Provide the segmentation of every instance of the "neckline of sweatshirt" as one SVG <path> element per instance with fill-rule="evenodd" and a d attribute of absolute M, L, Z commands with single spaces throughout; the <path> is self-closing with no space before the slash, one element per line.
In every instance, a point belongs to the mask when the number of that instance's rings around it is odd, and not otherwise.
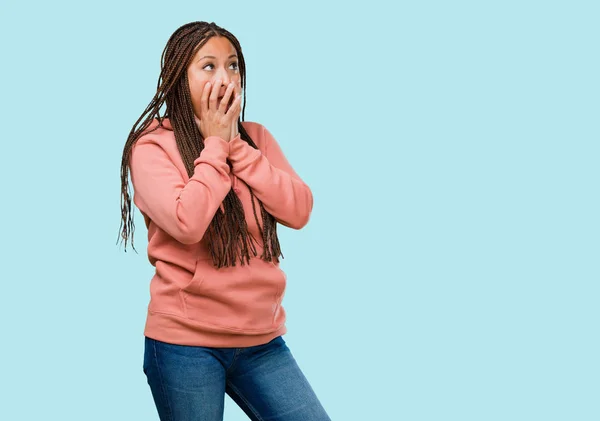
<path fill-rule="evenodd" d="M 134 190 L 134 203 L 143 215 L 148 231 L 148 259 L 156 269 L 150 283 L 150 299 L 144 331 L 145 336 L 170 343 L 195 346 L 240 347 L 259 345 L 287 332 L 285 310 L 282 304 L 288 278 L 277 260 L 268 263 L 260 258 L 264 247 L 260 232 L 262 225 L 259 203 L 281 224 L 299 230 L 308 223 L 313 205 L 312 191 L 291 166 L 274 137 L 264 126 L 256 122 L 242 122 L 244 128 L 259 149 L 250 146 L 239 134 L 228 142 L 215 135 L 204 139 L 205 147 L 194 161 L 194 173 L 189 177 L 178 149 L 171 123 L 165 118 L 161 127 L 140 137 L 135 143 L 130 156 L 131 177 Z M 218 209 L 224 210 L 222 202 L 232 187 L 242 203 L 249 234 L 254 239 L 250 263 L 217 269 L 213 264 L 204 234 Z M 148 129 L 152 129 L 159 123 L 155 118 Z M 254 193 L 254 204 L 249 189 Z"/>

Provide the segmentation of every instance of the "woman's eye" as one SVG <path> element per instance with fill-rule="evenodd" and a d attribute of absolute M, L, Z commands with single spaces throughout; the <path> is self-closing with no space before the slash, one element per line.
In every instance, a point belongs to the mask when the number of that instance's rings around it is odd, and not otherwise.
<path fill-rule="evenodd" d="M 237 70 L 238 68 L 238 64 L 237 62 L 233 62 L 235 63 L 230 64 L 235 66 L 234 69 Z M 203 67 L 204 70 L 207 66 L 213 66 L 213 67 L 215 66 L 211 63 L 212 64 L 208 64 Z"/>

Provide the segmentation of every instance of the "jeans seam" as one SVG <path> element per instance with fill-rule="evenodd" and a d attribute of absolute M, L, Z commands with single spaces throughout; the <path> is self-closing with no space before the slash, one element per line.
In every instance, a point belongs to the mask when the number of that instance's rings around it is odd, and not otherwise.
<path fill-rule="evenodd" d="M 226 373 L 229 374 L 233 368 L 238 356 L 243 350 L 242 348 L 236 348 L 236 350 L 232 359 L 232 361 L 230 365 L 226 370 Z"/>
<path fill-rule="evenodd" d="M 169 421 L 173 419 L 172 411 L 163 381 L 160 369 L 160 365 L 158 361 L 158 358 L 156 348 L 156 343 L 154 340 L 153 342 L 154 360 L 155 360 L 160 386 L 162 391 L 164 400 L 168 410 Z"/>
<path fill-rule="evenodd" d="M 238 396 L 248 407 L 256 417 L 258 421 L 264 421 L 264 420 L 250 403 L 241 393 L 233 383 L 229 382 L 229 386 Z"/>

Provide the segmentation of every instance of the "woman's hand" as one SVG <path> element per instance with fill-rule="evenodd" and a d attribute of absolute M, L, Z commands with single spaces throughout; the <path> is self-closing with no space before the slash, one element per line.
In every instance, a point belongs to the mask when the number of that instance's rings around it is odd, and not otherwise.
<path fill-rule="evenodd" d="M 231 140 L 236 137 L 239 133 L 238 124 L 239 115 L 239 111 L 238 109 L 237 117 L 235 117 L 234 122 L 233 120 L 231 135 L 230 140 Z"/>
<path fill-rule="evenodd" d="M 241 90 L 237 84 L 232 82 L 228 85 L 222 100 L 218 103 L 218 98 L 221 88 L 221 80 L 217 80 L 215 84 L 205 83 L 201 99 L 201 115 L 199 119 L 195 114 L 195 121 L 204 137 L 217 136 L 228 142 L 238 134 L 238 120 L 241 109 Z M 229 109 L 226 107 L 230 104 Z"/>

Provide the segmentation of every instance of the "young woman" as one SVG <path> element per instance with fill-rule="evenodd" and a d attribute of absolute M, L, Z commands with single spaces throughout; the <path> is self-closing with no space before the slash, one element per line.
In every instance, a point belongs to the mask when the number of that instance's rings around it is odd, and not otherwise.
<path fill-rule="evenodd" d="M 291 167 L 274 136 L 259 123 L 240 120 L 241 94 L 245 84 L 245 64 L 239 42 L 231 33 L 213 23 L 193 22 L 178 28 L 169 39 L 161 57 L 161 71 L 156 94 L 131 131 L 124 148 L 122 162 L 122 238 L 126 241 L 134 229 L 127 183 L 129 168 L 134 191 L 133 201 L 143 215 L 148 232 L 148 260 L 157 269 L 150 283 L 150 299 L 144 333 L 145 343 L 143 367 L 160 419 L 174 421 L 223 419 L 225 392 L 229 395 L 252 420 L 315 421 L 330 419 L 284 341 L 286 313 L 281 304 L 286 286 L 286 275 L 279 265 L 280 248 L 276 230 L 278 223 L 299 230 L 307 224 L 314 203 L 311 190 Z M 160 108 L 165 103 L 165 116 L 160 117 Z"/>

